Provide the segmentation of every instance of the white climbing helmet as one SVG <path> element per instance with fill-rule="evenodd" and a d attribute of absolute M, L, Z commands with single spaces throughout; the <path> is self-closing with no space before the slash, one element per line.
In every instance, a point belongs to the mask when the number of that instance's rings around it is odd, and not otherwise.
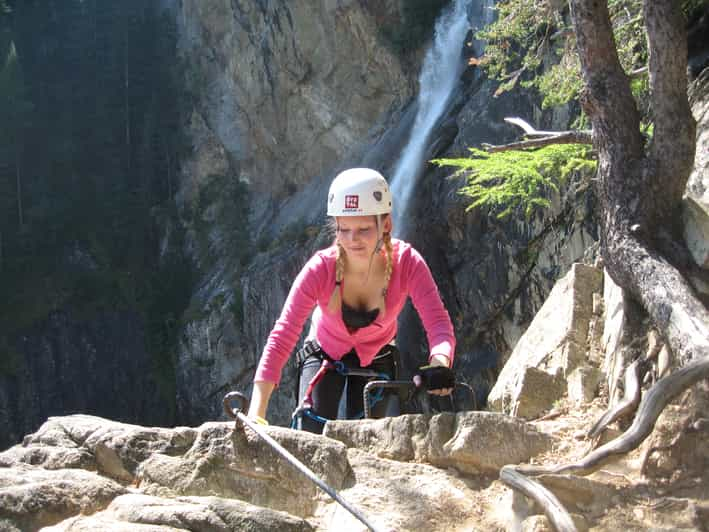
<path fill-rule="evenodd" d="M 328 195 L 327 216 L 362 216 L 388 214 L 392 212 L 392 199 L 389 187 L 383 176 L 377 171 L 367 168 L 352 168 L 339 173 L 331 184 Z"/>

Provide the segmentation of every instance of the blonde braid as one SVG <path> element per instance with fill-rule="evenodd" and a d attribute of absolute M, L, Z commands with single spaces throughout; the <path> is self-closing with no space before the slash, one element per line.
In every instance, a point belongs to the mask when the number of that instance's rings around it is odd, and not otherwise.
<path fill-rule="evenodd" d="M 390 280 L 392 275 L 393 265 L 393 247 L 391 241 L 391 235 L 388 231 L 382 234 L 382 238 L 386 255 L 386 262 L 384 276 L 385 286 L 382 290 L 382 298 L 381 317 L 386 313 L 386 297 Z"/>
<path fill-rule="evenodd" d="M 340 285 L 344 277 L 345 259 L 346 257 L 344 248 L 337 240 L 335 243 L 337 248 L 336 263 L 336 282 L 334 290 L 328 303 L 328 310 L 332 313 L 337 312 L 341 305 L 340 290 Z"/>
<path fill-rule="evenodd" d="M 337 248 L 336 271 L 336 282 L 341 283 L 344 277 L 345 261 L 346 255 L 344 247 L 337 241 Z"/>

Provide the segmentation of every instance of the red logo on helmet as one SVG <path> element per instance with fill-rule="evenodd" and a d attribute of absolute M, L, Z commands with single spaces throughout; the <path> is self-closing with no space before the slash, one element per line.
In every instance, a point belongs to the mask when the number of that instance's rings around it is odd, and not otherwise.
<path fill-rule="evenodd" d="M 358 208 L 358 204 L 359 196 L 357 195 L 346 195 L 345 198 L 345 208 L 348 209 L 356 209 Z"/>

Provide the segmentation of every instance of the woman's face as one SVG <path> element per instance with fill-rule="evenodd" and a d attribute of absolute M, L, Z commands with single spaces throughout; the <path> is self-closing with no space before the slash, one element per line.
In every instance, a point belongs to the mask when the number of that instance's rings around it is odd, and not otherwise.
<path fill-rule="evenodd" d="M 345 249 L 348 256 L 354 258 L 364 258 L 368 259 L 374 253 L 379 237 L 376 218 L 375 216 L 355 216 L 351 217 L 336 217 L 337 231 L 337 240 Z M 390 225 L 390 218 L 386 216 L 382 230 L 386 231 L 387 225 Z"/>

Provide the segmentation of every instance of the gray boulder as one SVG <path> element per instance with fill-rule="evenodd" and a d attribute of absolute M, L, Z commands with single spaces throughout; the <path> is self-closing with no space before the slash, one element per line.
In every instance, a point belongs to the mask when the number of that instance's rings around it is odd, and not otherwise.
<path fill-rule="evenodd" d="M 0 468 L 0 530 L 4 530 L 28 532 L 37 530 L 42 527 L 52 525 L 77 514 L 89 514 L 105 508 L 114 498 L 125 493 L 127 489 L 116 482 L 89 471 L 74 469 L 62 469 L 48 470 L 24 464 L 19 464 L 11 468 Z"/>
<path fill-rule="evenodd" d="M 597 268 L 576 262 L 565 277 L 557 282 L 544 304 L 512 352 L 488 397 L 488 404 L 491 409 L 528 418 L 533 418 L 552 406 L 565 392 L 567 377 L 577 368 L 587 363 L 589 326 L 593 316 L 593 296 L 603 292 L 603 272 Z M 548 378 L 539 374 L 540 370 L 548 374 Z M 525 371 L 531 367 L 538 371 Z"/>
<path fill-rule="evenodd" d="M 426 462 L 439 467 L 452 467 L 459 471 L 472 474 L 485 473 L 496 473 L 505 464 L 523 462 L 550 449 L 555 438 L 540 432 L 522 420 L 501 414 L 486 412 L 463 412 L 458 414 L 444 413 L 432 416 L 410 415 L 375 420 L 327 422 L 324 435 L 343 442 L 350 448 L 364 450 L 379 457 L 402 461 Z"/>
<path fill-rule="evenodd" d="M 237 500 L 212 497 L 181 497 L 174 499 L 167 499 L 139 494 L 126 494 L 115 499 L 106 510 L 90 516 L 77 516 L 67 520 L 56 526 L 44 528 L 42 532 L 93 532 L 99 530 L 107 532 L 163 532 L 188 530 L 218 532 L 246 531 L 303 532 L 312 530 L 311 526 L 305 521 L 285 513 L 251 505 Z"/>

